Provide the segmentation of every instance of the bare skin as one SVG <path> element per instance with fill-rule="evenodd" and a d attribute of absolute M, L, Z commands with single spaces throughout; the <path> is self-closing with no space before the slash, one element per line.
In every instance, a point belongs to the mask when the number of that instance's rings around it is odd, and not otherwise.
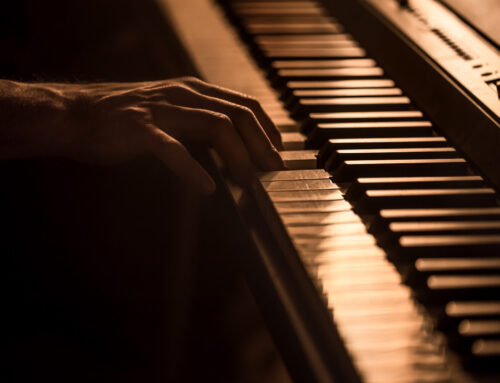
<path fill-rule="evenodd" d="M 65 84 L 45 83 L 31 84 L 0 80 L 0 159 L 6 159 L 59 156 L 83 162 L 98 163 L 117 163 L 142 155 L 149 154 L 158 158 L 184 182 L 200 194 L 211 194 L 215 189 L 215 182 L 186 149 L 185 144 L 191 142 L 202 142 L 215 149 L 226 165 L 235 181 L 241 185 L 247 185 L 255 179 L 255 169 L 270 170 L 284 169 L 284 165 L 277 151 L 282 145 L 279 132 L 256 100 L 246 95 L 206 83 L 195 78 L 181 78 L 162 81 L 133 83 Z"/>

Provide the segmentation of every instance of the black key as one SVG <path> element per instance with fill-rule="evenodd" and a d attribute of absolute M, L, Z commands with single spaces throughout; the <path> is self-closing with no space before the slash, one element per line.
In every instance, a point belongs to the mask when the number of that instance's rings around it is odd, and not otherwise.
<path fill-rule="evenodd" d="M 420 209 L 416 208 L 400 209 L 384 209 L 380 210 L 378 215 L 373 219 L 370 225 L 370 231 L 374 233 L 382 233 L 387 231 L 388 225 L 392 222 L 421 221 L 429 222 L 438 221 L 473 221 L 500 220 L 500 207 L 494 206 L 492 207 L 486 207 L 434 208 Z"/>
<path fill-rule="evenodd" d="M 263 55 L 268 59 L 268 63 L 275 59 L 324 59 L 347 58 L 364 58 L 366 55 L 365 51 L 361 48 L 357 47 L 349 47 L 347 48 L 335 48 L 325 49 L 305 48 L 301 49 L 297 48 L 281 49 L 272 49 L 270 48 L 263 51 Z"/>
<path fill-rule="evenodd" d="M 234 0 L 229 2 L 231 7 L 235 9 L 248 8 L 261 8 L 265 7 L 274 8 L 282 7 L 285 1 L 290 5 L 294 7 L 301 8 L 321 8 L 316 1 L 307 0 L 305 1 L 293 0 L 289 1 L 283 0 L 274 0 L 276 1 L 268 0 Z"/>
<path fill-rule="evenodd" d="M 285 106 L 290 109 L 297 105 L 299 99 L 308 98 L 325 98 L 348 97 L 377 97 L 398 96 L 402 96 L 402 91 L 398 88 L 340 88 L 338 89 L 316 89 L 294 90 L 290 96 L 285 102 Z"/>
<path fill-rule="evenodd" d="M 450 147 L 435 148 L 428 148 L 378 149 L 348 149 L 338 150 L 329 158 L 324 167 L 327 169 L 336 169 L 345 161 L 387 160 L 406 160 L 429 159 L 456 159 L 458 155 L 455 149 Z M 375 177 L 376 177 L 376 174 L 370 174 Z"/>
<path fill-rule="evenodd" d="M 331 139 L 320 149 L 318 156 L 318 161 L 319 167 L 324 167 L 336 151 L 350 149 L 372 149 L 395 148 L 407 148 L 430 147 L 448 147 L 448 143 L 444 137 L 438 137 L 433 136 L 429 137 L 400 137 L 378 138 L 347 138 Z"/>
<path fill-rule="evenodd" d="M 445 329 L 448 339 L 448 344 L 464 357 L 469 360 L 465 363 L 469 363 L 471 362 L 470 358 L 474 356 L 472 350 L 473 345 L 478 341 L 492 340 L 496 341 L 500 340 L 500 318 L 482 319 L 471 319 L 467 318 Z"/>
<path fill-rule="evenodd" d="M 337 89 L 317 89 L 295 90 L 293 91 L 293 95 L 299 98 L 319 98 L 326 97 L 324 98 L 339 97 L 363 97 L 386 96 L 399 96 L 403 94 L 402 90 L 399 88 L 341 88 Z"/>
<path fill-rule="evenodd" d="M 272 34 L 286 35 L 295 34 L 317 34 L 342 33 L 343 29 L 340 25 L 328 22 L 316 23 L 307 22 L 287 23 L 284 22 L 280 23 L 264 23 L 262 22 L 254 23 L 245 23 L 244 27 L 247 34 L 251 35 Z"/>
<path fill-rule="evenodd" d="M 428 220 L 455 220 L 457 219 L 466 220 L 489 219 L 500 220 L 500 207 L 494 206 L 496 207 L 476 208 L 471 208 L 427 209 L 392 209 L 382 210 L 380 213 L 381 217 L 393 221 L 403 221 L 411 219 Z"/>
<path fill-rule="evenodd" d="M 461 337 L 466 338 L 486 338 L 491 337 L 500 338 L 500 319 L 465 319 L 459 323 L 458 330 Z"/>
<path fill-rule="evenodd" d="M 475 340 L 467 350 L 467 352 L 462 354 L 463 363 L 469 368 L 479 370 L 494 371 L 496 372 L 498 368 L 498 361 L 500 357 L 500 339 L 484 339 L 480 338 Z"/>
<path fill-rule="evenodd" d="M 356 210 L 360 212 L 376 211 L 377 210 L 395 208 L 420 208 L 424 209 L 438 207 L 478 207 L 491 206 L 495 204 L 495 190 L 488 188 L 469 188 L 467 189 L 399 189 L 377 190 L 366 190 L 359 199 L 353 202 Z"/>
<path fill-rule="evenodd" d="M 286 85 L 281 96 L 282 100 L 287 100 L 292 97 L 295 90 L 309 90 L 342 89 L 371 88 L 393 88 L 395 85 L 393 81 L 385 78 L 383 79 L 359 80 L 345 80 L 323 81 L 289 81 Z"/>
<path fill-rule="evenodd" d="M 453 275 L 434 275 L 430 276 L 422 287 L 415 286 L 417 297 L 425 302 L 436 304 L 452 300 L 470 300 L 477 299 L 488 300 L 498 298 L 500 291 L 500 274 L 475 275 L 459 274 Z"/>
<path fill-rule="evenodd" d="M 480 340 L 474 342 L 471 348 L 472 353 L 476 357 L 496 357 L 496 358 L 500 357 L 500 339 L 496 339 L 490 340 L 478 339 Z"/>
<path fill-rule="evenodd" d="M 276 24 L 311 23 L 337 23 L 337 20 L 331 17 L 321 15 L 319 16 L 292 16 L 294 15 L 282 16 L 270 15 L 268 16 L 263 15 L 259 16 L 247 16 L 241 19 L 240 24 L 244 26 L 255 24 Z"/>
<path fill-rule="evenodd" d="M 374 67 L 342 67 L 330 68 L 294 69 L 296 68 L 288 69 L 279 69 L 276 73 L 275 77 L 283 83 L 288 81 L 301 80 L 338 80 L 363 79 L 380 78 L 384 73 L 380 67 L 372 66 Z M 349 61 L 347 60 L 338 60 L 341 61 Z"/>
<path fill-rule="evenodd" d="M 420 137 L 432 135 L 432 124 L 427 121 L 388 121 L 384 122 L 356 122 L 334 123 L 320 123 L 311 130 L 307 138 L 306 145 L 309 147 L 318 147 L 325 143 L 326 140 L 337 138 L 366 138 L 395 137 Z"/>
<path fill-rule="evenodd" d="M 384 160 L 349 160 L 343 161 L 337 168 L 328 168 L 329 162 L 326 163 L 326 169 L 332 173 L 332 178 L 337 182 L 343 182 L 352 181 L 357 178 L 370 176 L 381 177 L 419 176 L 432 175 L 436 176 L 443 175 L 466 175 L 468 170 L 466 159 L 458 158 L 443 158 L 433 159 L 394 159 Z M 373 195 L 383 195 L 377 189 Z M 387 194 L 394 193 L 390 189 Z"/>
<path fill-rule="evenodd" d="M 451 235 L 403 236 L 399 239 L 398 244 L 397 253 L 408 260 L 412 258 L 425 257 L 460 257 L 472 255 L 490 257 L 498 255 L 500 250 L 500 235 L 496 234 L 490 235 Z"/>
<path fill-rule="evenodd" d="M 269 77 L 274 87 L 283 89 L 290 80 L 314 80 L 318 79 L 325 80 L 336 80 L 341 81 L 346 80 L 369 79 L 373 79 L 382 78 L 383 72 L 381 68 L 377 67 L 353 67 L 345 68 L 340 67 L 336 68 L 302 69 L 279 69 L 274 73 L 270 72 Z M 286 106 L 294 106 L 299 100 L 295 95 L 287 100 Z"/>
<path fill-rule="evenodd" d="M 290 69 L 307 69 L 330 68 L 355 68 L 372 67 L 376 66 L 376 62 L 371 59 L 364 58 L 362 59 L 348 59 L 326 60 L 278 60 L 271 62 L 271 70 Z M 354 43 L 350 40 L 343 40 L 328 42 L 330 44 L 347 45 L 348 43 L 352 45 Z M 307 41 L 290 41 L 289 45 L 304 45 L 311 46 L 311 42 Z"/>
<path fill-rule="evenodd" d="M 388 229 L 391 234 L 395 237 L 399 237 L 405 235 L 430 235 L 437 234 L 441 235 L 454 234 L 500 234 L 500 221 L 488 220 L 484 221 L 432 221 L 430 222 L 420 221 L 393 222 L 389 224 Z"/>
<path fill-rule="evenodd" d="M 485 319 L 489 318 L 500 317 L 500 301 L 490 301 L 479 300 L 475 301 L 452 301 L 446 304 L 443 310 L 439 310 L 438 327 L 444 330 L 457 326 L 459 322 L 465 319 Z M 500 262 L 496 259 L 491 259 L 491 261 Z M 495 265 L 495 269 L 499 270 L 499 267 Z M 487 259 L 482 259 L 482 261 L 487 261 Z M 499 271 L 495 271 L 496 274 Z"/>
<path fill-rule="evenodd" d="M 397 169 L 399 165 L 403 166 L 408 165 L 408 172 L 403 174 L 410 176 L 415 176 L 413 167 L 417 166 L 416 173 L 432 174 L 432 170 L 437 170 L 442 166 L 450 166 L 456 169 L 450 169 L 451 172 L 457 171 L 462 167 L 461 163 L 465 163 L 464 159 L 457 158 L 458 155 L 454 149 L 449 147 L 438 148 L 434 148 L 372 149 L 343 149 L 335 151 L 327 161 L 322 166 L 331 171 L 347 171 L 348 164 L 353 164 L 353 168 L 358 165 L 362 166 L 366 163 L 368 167 L 373 164 L 375 168 L 387 165 L 388 169 L 381 171 L 393 174 L 393 178 L 400 177 L 395 175 L 398 170 L 391 171 L 390 168 Z M 367 175 L 369 175 L 379 178 L 390 178 L 382 176 L 375 172 Z M 425 173 L 426 166 L 429 170 L 429 173 Z M 418 167 L 419 162 L 423 164 L 422 167 Z M 405 186 L 403 184 L 398 187 Z"/>
<path fill-rule="evenodd" d="M 421 258 L 417 259 L 412 267 L 411 266 L 405 276 L 405 281 L 409 284 L 420 284 L 432 275 L 452 275 L 456 274 L 467 275 L 493 274 L 500 273 L 500 258 L 465 258 Z"/>
<path fill-rule="evenodd" d="M 237 17 L 248 16 L 272 16 L 276 15 L 291 16 L 325 16 L 326 12 L 319 6 L 312 4 L 292 4 L 285 7 L 281 4 L 278 3 L 274 4 L 267 4 L 259 3 L 253 4 L 243 3 L 239 4 L 237 3 L 232 6 L 232 11 Z"/>
<path fill-rule="evenodd" d="M 301 8 L 320 8 L 317 2 L 309 0 L 305 1 L 291 0 L 292 1 L 280 0 L 275 1 L 269 0 L 235 0 L 229 2 L 231 7 L 235 9 L 248 8 L 257 8 L 264 7 L 275 8 L 282 7 L 285 1 L 290 5 L 294 7 Z"/>
<path fill-rule="evenodd" d="M 326 98 L 309 98 L 299 99 L 292 111 L 292 117 L 299 119 L 307 116 L 312 113 L 323 113 L 328 112 L 332 113 L 339 112 L 364 112 L 383 111 L 412 110 L 412 106 L 409 98 L 402 96 L 397 96 L 393 97 L 348 97 Z"/>
<path fill-rule="evenodd" d="M 258 46 L 288 44 L 292 45 L 312 47 L 326 43 L 340 43 L 338 44 L 346 43 L 350 46 L 358 43 L 348 34 L 337 33 L 335 34 L 306 34 L 302 35 L 298 34 L 290 35 L 259 35 L 254 37 L 254 44 Z"/>
<path fill-rule="evenodd" d="M 359 46 L 356 42 L 351 39 L 324 41 L 320 40 L 314 41 L 314 42 L 302 40 L 287 39 L 282 41 L 262 42 L 255 42 L 258 48 L 263 51 L 270 49 L 296 49 L 313 48 L 311 47 L 324 49 L 339 48 L 350 48 Z M 287 62 L 278 60 L 278 65 L 275 65 L 276 61 L 271 63 L 271 72 L 274 69 L 281 69 L 280 66 L 291 68 L 297 68 L 340 67 L 346 67 L 351 65 L 356 66 L 361 66 L 365 67 L 367 63 L 373 63 L 374 61 L 370 59 L 354 59 L 352 60 L 328 60 L 331 64 L 326 63 L 320 64 L 315 60 L 294 60 L 294 64 L 286 65 L 280 65 L 280 63 Z M 299 62 L 307 62 L 307 66 L 305 66 Z M 345 61 L 345 63 L 340 63 L 337 61 Z M 321 60 L 320 63 L 324 60 Z"/>
<path fill-rule="evenodd" d="M 286 84 L 288 88 L 292 91 L 300 89 L 324 89 L 363 88 L 392 88 L 396 85 L 392 80 L 388 79 L 372 79 L 368 80 L 338 80 L 322 81 L 318 80 L 314 81 L 291 81 Z"/>
<path fill-rule="evenodd" d="M 350 112 L 317 113 L 311 113 L 308 115 L 301 128 L 303 133 L 308 134 L 313 128 L 319 124 L 324 123 L 357 122 L 379 122 L 402 121 L 422 121 L 423 117 L 422 112 L 414 110 L 400 111 L 393 110 L 389 111 L 372 111 Z"/>
<path fill-rule="evenodd" d="M 405 159 L 385 160 L 349 160 L 341 162 L 339 166 L 335 167 L 329 167 L 330 162 L 327 162 L 326 169 L 332 173 L 332 178 L 338 182 L 343 182 L 352 181 L 357 178 L 370 176 L 377 177 L 401 177 L 406 175 L 411 176 L 421 176 L 432 175 L 436 176 L 443 175 L 462 175 L 467 174 L 467 162 L 462 158 L 425 158 L 421 159 L 413 159 L 409 160 Z M 375 190 L 375 196 L 379 191 Z M 390 190 L 388 194 L 393 193 Z"/>
<path fill-rule="evenodd" d="M 452 221 L 457 220 L 467 221 L 476 220 L 500 220 L 500 207 L 494 206 L 495 207 L 471 208 L 442 208 L 420 209 L 384 209 L 380 211 L 372 226 L 379 226 L 384 227 L 390 222 L 398 222 L 415 220 L 424 221 L 441 221 L 448 220 Z"/>
<path fill-rule="evenodd" d="M 355 180 L 349 188 L 346 194 L 346 198 L 350 200 L 357 200 L 365 190 L 392 189 L 424 189 L 461 188 L 484 187 L 487 185 L 482 177 L 474 175 L 466 175 L 466 176 L 418 177 L 381 177 L 359 178 Z M 442 155 L 449 154 L 451 157 L 455 152 L 447 151 L 454 148 L 444 147 L 442 148 L 431 148 L 436 151 L 443 150 Z M 339 154 L 348 150 L 337 151 Z M 368 150 L 382 150 L 380 149 L 365 149 Z"/>
<path fill-rule="evenodd" d="M 449 317 L 462 319 L 469 318 L 485 317 L 496 316 L 500 316 L 500 301 L 452 301 L 447 304 L 445 308 L 446 313 Z M 499 260 L 491 259 L 496 262 L 500 262 Z"/>

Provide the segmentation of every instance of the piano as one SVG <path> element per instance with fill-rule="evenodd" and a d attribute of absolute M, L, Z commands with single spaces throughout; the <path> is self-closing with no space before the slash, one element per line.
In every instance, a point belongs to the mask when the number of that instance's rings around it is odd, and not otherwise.
<path fill-rule="evenodd" d="M 464 17 L 464 1 L 397 0 L 271 0 L 157 0 L 160 8 L 173 23 L 201 78 L 257 97 L 282 133 L 284 148 L 281 154 L 289 170 L 264 173 L 250 190 L 242 190 L 228 181 L 222 186 L 247 234 L 242 244 L 242 260 L 249 282 L 294 382 L 363 382 L 378 383 L 499 382 L 500 376 L 500 207 L 497 193 L 500 187 L 499 157 L 500 131 L 500 61 L 497 26 L 492 15 L 483 29 Z M 489 13 L 476 9 L 475 15 Z"/>

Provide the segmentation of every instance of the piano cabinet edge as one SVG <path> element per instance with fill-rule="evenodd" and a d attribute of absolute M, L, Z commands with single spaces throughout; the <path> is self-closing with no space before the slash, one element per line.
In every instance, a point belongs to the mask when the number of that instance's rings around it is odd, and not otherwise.
<path fill-rule="evenodd" d="M 346 1 L 323 1 L 324 5 L 345 24 L 349 26 L 349 30 L 395 81 L 398 86 L 404 90 L 435 124 L 437 131 L 446 136 L 496 189 L 500 191 L 500 173 L 497 168 L 500 158 L 498 148 L 500 144 L 500 123 L 484 109 L 463 89 L 418 47 L 412 43 L 398 30 L 380 15 L 364 0 Z M 365 28 L 368 24 L 372 28 Z"/>

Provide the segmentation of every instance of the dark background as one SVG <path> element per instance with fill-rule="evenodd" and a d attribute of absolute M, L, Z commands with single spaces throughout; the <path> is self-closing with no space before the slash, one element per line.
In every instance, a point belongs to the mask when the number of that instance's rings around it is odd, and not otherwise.
<path fill-rule="evenodd" d="M 50 381 L 136 382 L 177 381 L 248 381 L 275 368 L 277 359 L 235 262 L 238 245 L 230 215 L 224 214 L 228 204 L 220 195 L 201 200 L 183 188 L 169 171 L 154 158 L 142 158 L 115 166 L 91 166 L 56 158 L 0 162 L 0 209 L 1 213 L 0 252 L 2 256 L 2 315 L 6 321 L 2 331 L 2 343 L 6 357 L 0 370 L 5 382 Z M 153 80 L 195 74 L 175 35 L 152 1 L 84 0 L 24 1 L 2 2 L 0 13 L 0 78 L 24 81 L 52 81 L 75 82 Z"/>

